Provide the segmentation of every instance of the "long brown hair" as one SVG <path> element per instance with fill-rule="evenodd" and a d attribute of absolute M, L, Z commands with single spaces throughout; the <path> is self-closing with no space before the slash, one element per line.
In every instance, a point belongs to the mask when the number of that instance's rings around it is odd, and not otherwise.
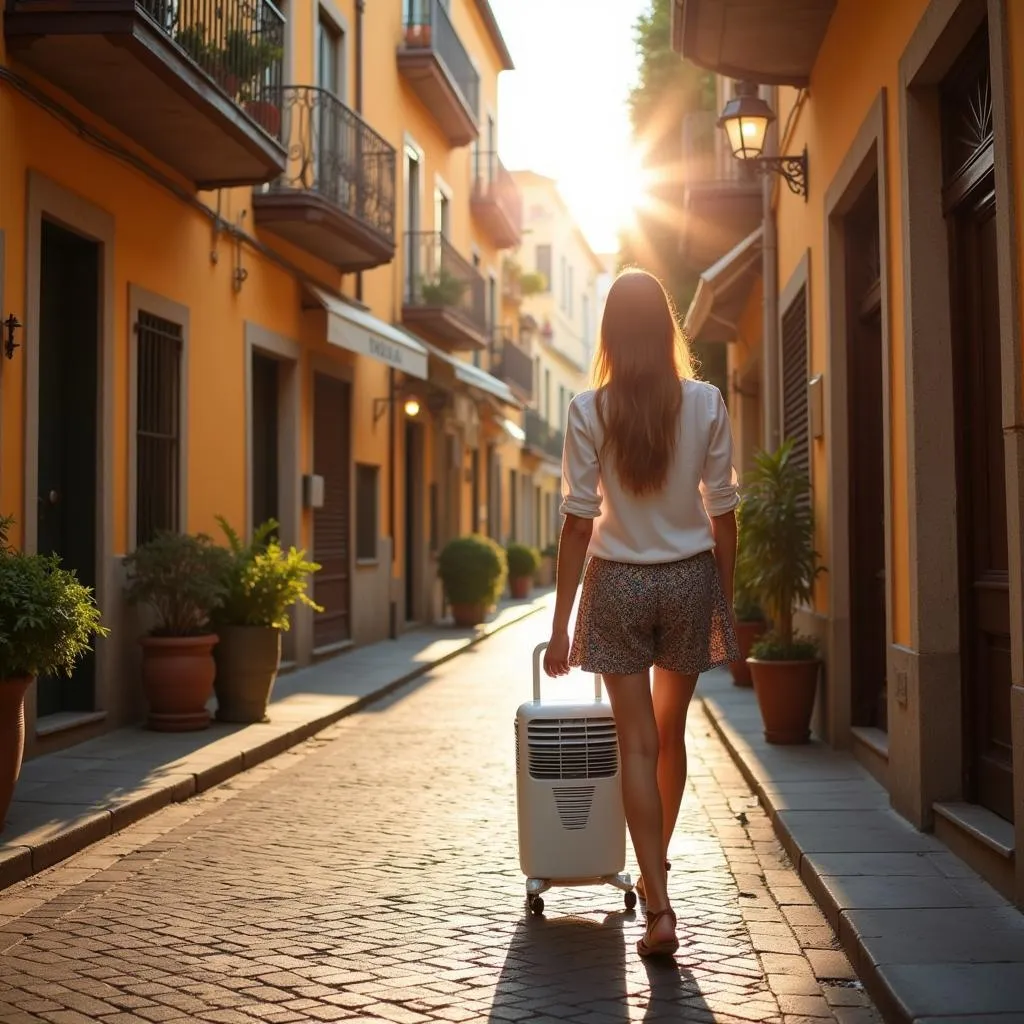
<path fill-rule="evenodd" d="M 603 430 L 602 457 L 609 455 L 625 488 L 638 495 L 657 492 L 663 488 L 676 445 L 678 420 L 682 403 L 681 378 L 693 376 L 688 346 L 674 314 L 672 304 L 661 282 L 649 272 L 630 268 L 619 275 L 609 290 L 601 324 L 600 341 L 594 362 L 593 380 L 597 393 L 597 411 Z"/>

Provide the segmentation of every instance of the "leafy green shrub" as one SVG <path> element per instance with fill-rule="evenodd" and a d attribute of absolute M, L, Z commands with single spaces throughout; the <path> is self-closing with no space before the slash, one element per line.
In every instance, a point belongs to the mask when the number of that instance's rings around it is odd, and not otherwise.
<path fill-rule="evenodd" d="M 215 625 L 270 627 L 289 630 L 288 609 L 299 602 L 318 612 L 324 610 L 306 594 L 309 577 L 321 568 L 317 563 L 306 560 L 304 552 L 292 546 L 286 552 L 276 538 L 277 522 L 270 519 L 256 529 L 249 543 L 244 542 L 223 516 L 217 518 L 227 540 L 230 557 L 226 562 L 223 580 L 225 591 L 223 602 L 214 614 Z"/>
<path fill-rule="evenodd" d="M 741 501 L 737 511 L 738 550 L 734 576 L 734 592 L 733 607 L 737 622 L 764 622 L 764 611 L 752 586 L 751 580 L 753 568 L 750 562 L 749 550 L 744 541 L 745 534 L 744 519 L 746 512 L 745 501 Z"/>
<path fill-rule="evenodd" d="M 557 559 L 558 551 L 558 546 L 556 543 L 552 543 L 543 548 L 541 553 L 543 557 L 549 557 L 547 558 Z"/>
<path fill-rule="evenodd" d="M 746 482 L 742 515 L 743 573 L 748 582 L 749 590 L 766 610 L 773 623 L 773 630 L 752 647 L 752 657 L 768 660 L 801 660 L 808 657 L 807 651 L 818 649 L 815 640 L 794 634 L 793 617 L 797 603 L 811 601 L 814 581 L 819 571 L 814 543 L 814 527 L 808 476 L 792 461 L 792 441 L 788 440 L 774 452 L 758 452 L 754 467 Z"/>
<path fill-rule="evenodd" d="M 125 562 L 128 580 L 125 596 L 130 603 L 148 605 L 157 613 L 158 623 L 150 635 L 164 637 L 185 637 L 201 635 L 209 631 L 210 617 L 227 596 L 227 588 L 224 581 L 230 557 L 227 550 L 214 544 L 208 536 L 162 532 L 127 556 Z"/>
<path fill-rule="evenodd" d="M 453 275 L 448 269 L 442 268 L 435 279 L 423 282 L 421 286 L 421 292 L 423 303 L 429 306 L 455 306 L 460 303 L 469 283 Z"/>
<path fill-rule="evenodd" d="M 511 579 L 519 579 L 533 576 L 540 566 L 540 554 L 536 549 L 529 546 L 513 542 L 508 545 L 506 551 L 508 575 Z"/>
<path fill-rule="evenodd" d="M 480 535 L 472 535 L 451 540 L 440 553 L 438 574 L 443 583 L 449 602 L 453 604 L 483 604 L 489 606 L 495 603 L 504 589 L 508 569 L 506 556 L 503 548 L 491 539 Z"/>
<path fill-rule="evenodd" d="M 56 555 L 26 554 L 11 547 L 7 541 L 13 518 L 0 517 L 0 679 L 45 675 L 70 675 L 77 661 L 89 651 L 94 637 L 108 635 L 109 631 L 103 626 L 91 589 L 82 584 L 73 571 L 61 568 L 60 560 Z"/>

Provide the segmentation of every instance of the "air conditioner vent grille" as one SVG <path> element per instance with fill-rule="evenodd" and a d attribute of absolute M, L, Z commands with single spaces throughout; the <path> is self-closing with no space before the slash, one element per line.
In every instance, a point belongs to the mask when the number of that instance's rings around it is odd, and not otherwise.
<path fill-rule="evenodd" d="M 618 772 L 618 750 L 614 719 L 607 717 L 595 718 L 539 719 L 529 722 L 527 734 L 530 777 L 543 780 L 594 779 L 615 777 Z"/>

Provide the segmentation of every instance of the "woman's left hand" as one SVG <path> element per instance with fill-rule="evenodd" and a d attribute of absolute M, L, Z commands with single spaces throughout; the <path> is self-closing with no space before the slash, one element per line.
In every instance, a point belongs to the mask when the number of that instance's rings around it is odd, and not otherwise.
<path fill-rule="evenodd" d="M 566 633 L 552 633 L 544 655 L 544 670 L 549 677 L 564 676 L 570 671 L 569 663 L 570 643 L 567 631 Z"/>

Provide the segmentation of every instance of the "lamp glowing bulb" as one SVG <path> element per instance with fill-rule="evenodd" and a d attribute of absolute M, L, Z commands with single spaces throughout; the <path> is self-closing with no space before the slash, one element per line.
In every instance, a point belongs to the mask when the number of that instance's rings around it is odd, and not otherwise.
<path fill-rule="evenodd" d="M 420 406 L 418 399 L 414 398 L 410 398 L 405 401 L 404 406 L 404 410 L 406 415 L 411 418 L 415 418 L 419 414 Z"/>

